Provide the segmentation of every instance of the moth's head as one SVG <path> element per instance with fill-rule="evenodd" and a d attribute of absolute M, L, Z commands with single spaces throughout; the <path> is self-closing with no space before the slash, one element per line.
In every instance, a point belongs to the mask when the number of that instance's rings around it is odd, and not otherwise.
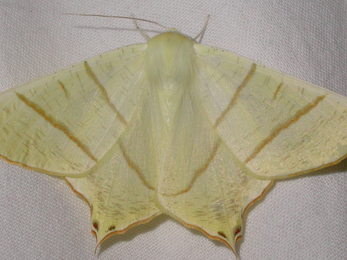
<path fill-rule="evenodd" d="M 168 28 L 166 32 L 157 35 L 147 41 L 148 46 L 155 46 L 160 47 L 158 46 L 175 47 L 184 45 L 188 46 L 192 46 L 194 44 L 193 40 L 189 37 L 179 32 L 177 29 L 173 28 Z"/>

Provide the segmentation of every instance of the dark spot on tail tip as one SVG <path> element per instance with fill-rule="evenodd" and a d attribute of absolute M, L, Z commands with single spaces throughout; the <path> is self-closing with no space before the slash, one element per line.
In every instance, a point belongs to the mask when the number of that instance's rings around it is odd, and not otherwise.
<path fill-rule="evenodd" d="M 99 226 L 97 221 L 93 221 L 93 225 L 94 229 L 98 231 Z"/>
<path fill-rule="evenodd" d="M 220 231 L 218 231 L 218 235 L 224 237 L 226 239 L 227 239 L 226 235 L 224 233 Z"/>
<path fill-rule="evenodd" d="M 108 231 L 110 231 L 115 230 L 115 226 L 113 225 L 109 227 Z"/>
<path fill-rule="evenodd" d="M 234 232 L 234 236 L 235 236 L 241 232 L 241 228 L 239 227 L 237 228 L 236 228 Z"/>

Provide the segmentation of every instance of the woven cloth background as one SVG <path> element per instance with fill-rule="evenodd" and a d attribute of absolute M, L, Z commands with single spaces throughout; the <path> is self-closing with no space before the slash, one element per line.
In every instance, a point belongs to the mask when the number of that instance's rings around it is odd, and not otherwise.
<path fill-rule="evenodd" d="M 238 1 L 234 0 L 206 1 L 154 1 L 84 0 L 74 1 L 0 0 L 0 89 L 4 90 L 95 55 L 121 46 L 144 41 L 129 20 L 95 18 L 91 17 L 63 16 L 65 12 L 118 15 L 131 15 L 156 21 L 168 27 L 174 27 L 186 34 L 193 36 L 200 31 L 208 13 L 212 17 L 202 43 L 221 47 L 253 59 L 260 63 L 280 70 L 347 96 L 347 4 L 345 0 L 329 1 L 322 0 L 292 1 L 259 0 Z M 235 259 L 233 254 L 223 243 L 210 241 L 200 232 L 188 229 L 166 216 L 161 216 L 144 225 L 137 226 L 122 235 L 110 237 L 94 256 L 95 239 L 90 233 L 90 218 L 88 205 L 72 192 L 63 180 L 34 172 L 0 161 L 0 259 L 213 259 Z M 245 219 L 246 226 L 244 236 L 237 248 L 242 259 L 347 259 L 347 162 L 304 177 L 278 182 L 273 186 L 263 200 L 250 208 Z M 142 29 L 161 30 L 152 25 L 141 23 Z"/>

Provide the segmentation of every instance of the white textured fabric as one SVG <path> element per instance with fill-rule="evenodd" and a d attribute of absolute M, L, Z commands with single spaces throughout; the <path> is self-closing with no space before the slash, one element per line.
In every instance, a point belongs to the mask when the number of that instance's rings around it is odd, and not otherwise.
<path fill-rule="evenodd" d="M 223 48 L 254 59 L 260 63 L 280 70 L 347 96 L 347 1 L 306 0 L 277 1 L 273 0 L 226 1 L 151 1 L 87 0 L 74 1 L 0 0 L 0 88 L 4 90 L 24 82 L 95 55 L 121 46 L 144 41 L 129 20 L 95 18 L 61 15 L 67 12 L 134 16 L 153 20 L 192 36 L 200 31 L 208 13 L 212 17 L 202 43 Z M 242 259 L 347 259 L 347 165 L 346 161 L 336 166 L 304 177 L 277 182 L 262 200 L 248 210 L 244 221 L 246 225 L 244 237 L 238 244 L 238 252 Z M 0 161 L 0 259 L 96 259 L 94 254 L 95 241 L 90 232 L 90 217 L 88 205 L 74 194 L 63 180 L 28 170 Z M 144 225 L 134 227 L 124 234 L 112 237 L 102 244 L 97 254 L 98 259 L 235 259 L 233 254 L 223 243 L 211 241 L 198 231 L 188 229 L 168 217 L 161 216 Z M 141 27 L 153 30 L 161 30 L 152 25 L 141 23 Z"/>

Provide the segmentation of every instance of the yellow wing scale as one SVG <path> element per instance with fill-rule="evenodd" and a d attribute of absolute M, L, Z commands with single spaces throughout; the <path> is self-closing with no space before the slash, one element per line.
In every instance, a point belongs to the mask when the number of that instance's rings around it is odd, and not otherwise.
<path fill-rule="evenodd" d="M 198 53 L 197 61 L 202 79 L 205 83 L 203 93 L 211 92 L 215 95 L 205 95 L 205 108 L 211 120 L 215 123 L 220 135 L 237 157 L 249 168 L 256 178 L 271 179 L 285 178 L 339 162 L 347 155 L 347 113 L 346 98 L 327 90 L 268 68 L 256 64 L 252 61 L 234 54 L 215 48 L 198 45 L 195 47 Z M 242 83 L 247 78 L 246 84 Z M 228 70 L 233 72 L 228 74 Z"/>
<path fill-rule="evenodd" d="M 141 92 L 140 82 L 136 82 L 134 78 L 139 77 L 141 63 L 138 57 L 143 49 L 143 45 L 137 45 L 107 53 L 69 67 L 49 76 L 43 77 L 4 92 L 0 97 L 0 155 L 10 161 L 24 166 L 55 175 L 66 176 L 81 175 L 93 166 L 111 147 L 125 128 L 124 120 L 128 120 L 134 111 L 133 103 L 137 101 L 137 96 L 132 93 L 134 91 Z M 94 74 L 98 76 L 99 86 L 93 79 Z M 109 105 L 117 99 L 117 108 Z M 114 80 L 116 80 L 120 88 L 114 88 Z M 130 81 L 129 73 L 134 75 Z M 121 114 L 122 118 L 116 115 Z"/>
<path fill-rule="evenodd" d="M 243 233 L 242 218 L 245 210 L 250 204 L 263 195 L 274 179 L 288 177 L 338 162 L 347 155 L 347 99 L 339 95 L 265 67 L 234 54 L 212 47 L 196 44 L 189 38 L 174 30 L 154 37 L 145 44 L 132 45 L 103 54 L 0 94 L 0 155 L 11 162 L 53 175 L 64 176 L 75 192 L 83 197 L 91 207 L 92 217 L 92 231 L 96 234 L 98 245 L 110 235 L 124 232 L 134 225 L 147 222 L 161 213 L 168 214 L 185 225 L 200 230 L 211 238 L 220 240 L 225 243 L 235 252 L 235 244 Z"/>

